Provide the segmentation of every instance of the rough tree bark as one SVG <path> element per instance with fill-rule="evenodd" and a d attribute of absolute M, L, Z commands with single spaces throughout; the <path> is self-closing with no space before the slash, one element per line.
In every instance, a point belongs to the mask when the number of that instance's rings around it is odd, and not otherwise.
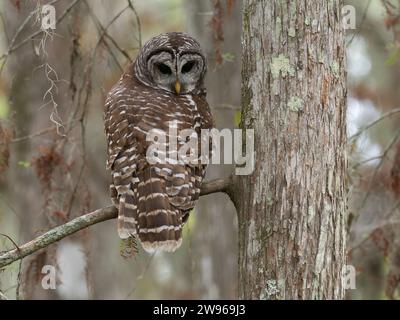
<path fill-rule="evenodd" d="M 288 1 L 244 0 L 243 14 L 242 127 L 255 129 L 255 169 L 251 175 L 239 177 L 235 195 L 235 201 L 239 216 L 239 297 L 251 299 L 341 299 L 344 295 L 341 273 L 345 264 L 346 227 L 346 212 L 347 208 L 345 178 L 346 162 L 345 144 L 346 140 L 346 88 L 344 32 L 341 23 L 341 13 L 342 1 L 316 1 L 296 0 Z"/>

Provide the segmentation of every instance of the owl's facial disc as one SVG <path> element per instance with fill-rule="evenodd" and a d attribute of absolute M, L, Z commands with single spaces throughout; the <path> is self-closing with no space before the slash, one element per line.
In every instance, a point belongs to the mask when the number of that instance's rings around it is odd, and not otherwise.
<path fill-rule="evenodd" d="M 202 85 L 202 82 L 205 71 L 205 67 L 204 62 L 202 56 L 196 53 L 184 53 L 179 58 L 177 67 L 178 73 L 178 78 L 180 82 L 181 86 L 181 93 L 190 93 L 195 89 Z"/>
<path fill-rule="evenodd" d="M 202 87 L 203 79 L 205 72 L 205 62 L 202 56 L 195 52 L 184 52 L 178 55 L 178 59 L 170 50 L 163 50 L 151 54 L 147 61 L 147 67 L 151 78 L 151 82 L 157 86 L 157 87 L 176 94 L 184 94 L 193 92 L 196 89 Z"/>
<path fill-rule="evenodd" d="M 155 54 L 151 55 L 147 62 L 147 66 L 149 71 L 152 78 L 152 82 L 156 84 L 158 88 L 161 88 L 168 91 L 173 92 L 177 77 L 176 74 L 176 65 L 175 58 L 170 51 L 162 51 Z"/>

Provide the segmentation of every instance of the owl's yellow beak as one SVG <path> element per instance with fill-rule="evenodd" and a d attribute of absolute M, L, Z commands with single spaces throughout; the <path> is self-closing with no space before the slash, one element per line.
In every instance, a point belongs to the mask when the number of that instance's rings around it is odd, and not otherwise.
<path fill-rule="evenodd" d="M 175 91 L 179 96 L 179 94 L 181 90 L 181 85 L 178 79 L 175 83 Z"/>

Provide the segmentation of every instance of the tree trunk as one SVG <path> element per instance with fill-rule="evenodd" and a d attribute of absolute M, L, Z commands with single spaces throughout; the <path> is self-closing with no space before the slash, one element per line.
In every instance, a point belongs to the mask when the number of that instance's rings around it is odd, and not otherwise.
<path fill-rule="evenodd" d="M 340 299 L 344 297 L 341 273 L 345 264 L 347 203 L 345 178 L 346 168 L 346 77 L 344 33 L 341 23 L 341 13 L 342 1 L 317 1 L 295 0 L 289 1 L 245 0 L 243 10 L 242 128 L 254 128 L 255 142 L 255 169 L 251 175 L 239 177 L 234 195 L 239 217 L 239 297 L 246 299 Z"/>

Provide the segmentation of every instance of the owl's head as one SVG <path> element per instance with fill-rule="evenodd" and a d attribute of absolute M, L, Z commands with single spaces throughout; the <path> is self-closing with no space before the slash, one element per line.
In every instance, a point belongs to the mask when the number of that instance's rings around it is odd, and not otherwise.
<path fill-rule="evenodd" d="M 142 48 L 138 56 L 134 66 L 134 72 L 137 79 L 146 85 L 168 91 L 177 94 L 198 93 L 204 89 L 204 78 L 206 71 L 206 59 L 198 42 L 190 36 L 184 33 L 173 32 L 159 35 L 149 40 Z"/>

